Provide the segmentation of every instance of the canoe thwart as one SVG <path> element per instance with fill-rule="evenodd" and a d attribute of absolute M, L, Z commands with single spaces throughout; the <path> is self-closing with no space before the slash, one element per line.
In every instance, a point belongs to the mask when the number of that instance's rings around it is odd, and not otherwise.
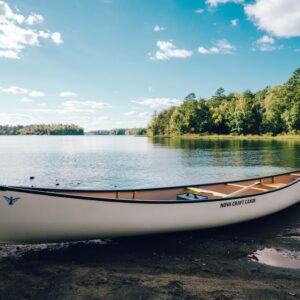
<path fill-rule="evenodd" d="M 251 188 L 251 189 L 259 191 L 267 191 L 270 189 L 266 189 L 259 187 L 255 187 L 255 186 Z M 246 187 L 248 186 L 237 184 L 229 183 L 226 185 L 237 187 L 244 188 L 242 187 Z"/>
<path fill-rule="evenodd" d="M 250 185 L 246 186 L 245 186 L 242 188 L 238 190 L 227 195 L 227 197 L 230 197 L 235 196 L 241 194 L 241 193 L 246 191 L 260 184 L 260 181 L 258 181 Z"/>

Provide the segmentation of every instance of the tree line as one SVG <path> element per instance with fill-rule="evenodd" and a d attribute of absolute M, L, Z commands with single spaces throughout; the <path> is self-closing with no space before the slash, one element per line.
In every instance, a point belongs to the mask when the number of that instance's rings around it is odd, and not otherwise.
<path fill-rule="evenodd" d="M 146 135 L 146 128 L 132 128 L 128 129 L 122 128 L 115 128 L 117 129 L 105 130 L 101 130 L 91 131 L 86 134 L 90 135 Z"/>
<path fill-rule="evenodd" d="M 4 125 L 0 125 L 0 135 L 84 135 L 84 129 L 76 125 L 70 124 L 72 125 L 64 124 L 33 124 L 35 125 L 30 125 L 24 126 L 20 125 L 14 126 Z"/>
<path fill-rule="evenodd" d="M 293 72 L 293 74 L 285 84 L 272 87 L 268 87 L 255 93 L 248 90 L 242 93 L 230 93 L 226 95 L 223 88 L 219 88 L 214 95 L 209 99 L 199 98 L 193 93 L 188 94 L 181 105 L 164 110 L 159 113 L 155 112 L 147 128 L 148 135 L 171 135 L 194 134 L 231 134 L 235 135 L 266 134 L 276 135 L 285 133 L 294 134 L 300 133 L 300 67 Z"/>

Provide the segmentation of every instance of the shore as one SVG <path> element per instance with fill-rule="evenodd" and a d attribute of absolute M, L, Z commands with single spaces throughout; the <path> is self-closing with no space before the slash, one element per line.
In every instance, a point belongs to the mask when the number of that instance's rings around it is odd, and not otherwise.
<path fill-rule="evenodd" d="M 0 245 L 0 299 L 145 299 L 300 299 L 300 269 L 274 267 L 258 263 L 257 251 L 268 248 L 300 254 L 300 204 L 275 215 L 255 221 L 217 229 L 201 231 L 97 241 L 46 245 Z"/>
<path fill-rule="evenodd" d="M 184 134 L 183 135 L 179 135 L 157 136 L 149 136 L 147 137 L 156 138 L 174 138 L 191 139 L 195 139 L 214 140 L 284 140 L 299 140 L 300 142 L 300 134 L 282 134 L 273 136 L 271 135 L 238 135 L 210 134 Z"/>

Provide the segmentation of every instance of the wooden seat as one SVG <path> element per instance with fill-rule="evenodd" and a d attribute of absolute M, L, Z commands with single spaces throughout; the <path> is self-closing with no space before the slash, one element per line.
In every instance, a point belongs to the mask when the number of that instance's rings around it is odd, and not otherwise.
<path fill-rule="evenodd" d="M 300 177 L 300 174 L 296 173 L 292 173 L 289 175 L 293 176 Z"/>
<path fill-rule="evenodd" d="M 212 196 L 222 197 L 222 198 L 235 196 L 247 191 L 248 190 L 253 189 L 256 185 L 260 184 L 260 182 L 256 182 L 246 186 L 240 186 L 241 188 L 235 191 L 228 194 L 226 194 L 210 190 L 201 188 L 189 187 L 186 189 L 189 191 L 194 194 L 200 195 L 198 194 L 202 193 L 206 193 L 214 195 Z M 227 185 L 229 185 L 228 183 Z"/>
<path fill-rule="evenodd" d="M 287 184 L 284 183 L 267 183 L 269 184 L 264 184 L 264 186 L 276 188 L 282 187 L 283 186 Z"/>
<path fill-rule="evenodd" d="M 191 187 L 187 187 L 187 190 L 193 194 L 199 195 L 200 193 L 204 193 L 211 194 L 215 196 L 221 197 L 225 197 L 227 196 L 226 194 L 217 192 L 210 190 L 199 188 Z"/>

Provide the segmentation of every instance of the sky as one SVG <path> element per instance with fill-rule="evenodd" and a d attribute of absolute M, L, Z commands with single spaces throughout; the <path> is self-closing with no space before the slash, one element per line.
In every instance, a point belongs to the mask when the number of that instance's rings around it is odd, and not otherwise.
<path fill-rule="evenodd" d="M 141 127 L 146 126 L 155 110 L 159 111 L 174 105 L 179 105 L 188 93 L 193 92 L 199 97 L 207 98 L 213 95 L 217 88 L 222 87 L 228 92 L 242 92 L 249 89 L 254 92 L 267 86 L 274 86 L 286 81 L 296 67 L 300 67 L 300 0 L 115 0 L 20 0 L 0 1 L 0 124 L 72 123 L 82 126 L 87 130 Z"/>

